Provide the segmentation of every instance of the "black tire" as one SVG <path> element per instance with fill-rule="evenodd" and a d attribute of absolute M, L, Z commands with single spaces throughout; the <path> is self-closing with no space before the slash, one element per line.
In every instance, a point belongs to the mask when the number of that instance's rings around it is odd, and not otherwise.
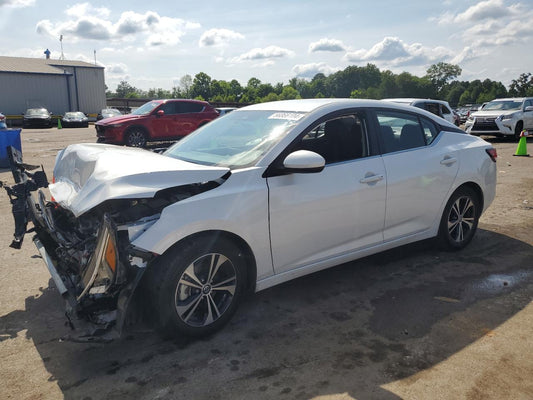
<path fill-rule="evenodd" d="M 518 141 L 520 138 L 521 131 L 523 130 L 523 123 L 522 121 L 518 121 L 515 126 L 514 135 L 514 139 Z"/>
<path fill-rule="evenodd" d="M 201 237 L 178 246 L 159 258 L 152 266 L 149 282 L 156 327 L 163 336 L 169 338 L 181 335 L 200 337 L 209 335 L 221 329 L 231 318 L 235 312 L 244 292 L 246 277 L 246 264 L 244 256 L 236 245 L 225 237 Z"/>
<path fill-rule="evenodd" d="M 442 248 L 449 250 L 458 250 L 464 248 L 472 239 L 476 231 L 481 212 L 480 205 L 480 201 L 477 194 L 470 188 L 466 187 L 462 187 L 455 191 L 447 202 L 441 220 L 437 239 Z"/>
<path fill-rule="evenodd" d="M 147 135 L 143 128 L 137 127 L 133 127 L 128 130 L 126 134 L 126 145 L 132 147 L 136 147 L 145 148 L 147 141 Z"/>

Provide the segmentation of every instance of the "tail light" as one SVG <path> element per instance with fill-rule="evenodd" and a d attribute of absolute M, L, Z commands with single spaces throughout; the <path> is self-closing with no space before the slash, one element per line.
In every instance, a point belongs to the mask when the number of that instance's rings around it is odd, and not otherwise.
<path fill-rule="evenodd" d="M 496 162 L 497 156 L 497 152 L 495 148 L 490 148 L 485 150 L 486 152 L 489 156 L 493 162 Z"/>

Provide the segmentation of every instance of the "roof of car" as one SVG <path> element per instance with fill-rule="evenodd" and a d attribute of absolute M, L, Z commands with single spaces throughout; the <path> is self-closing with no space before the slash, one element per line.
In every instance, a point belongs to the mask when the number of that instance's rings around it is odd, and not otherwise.
<path fill-rule="evenodd" d="M 529 99 L 533 99 L 533 97 L 516 97 L 512 98 L 500 98 L 494 99 L 491 101 L 523 101 Z"/>
<path fill-rule="evenodd" d="M 287 100 L 278 101 L 254 104 L 237 110 L 237 111 L 244 110 L 256 110 L 279 111 L 306 112 L 310 112 L 319 108 L 330 105 L 337 105 L 349 107 L 351 106 L 358 107 L 378 107 L 383 104 L 378 100 L 356 99 L 332 98 L 322 98 L 320 99 L 309 99 Z"/>
<path fill-rule="evenodd" d="M 415 102 L 422 101 L 428 101 L 443 104 L 447 104 L 449 103 L 443 100 L 434 99 L 426 98 L 428 99 L 418 98 L 388 98 L 386 99 L 382 99 L 382 101 L 394 102 L 398 103 L 411 104 Z"/>

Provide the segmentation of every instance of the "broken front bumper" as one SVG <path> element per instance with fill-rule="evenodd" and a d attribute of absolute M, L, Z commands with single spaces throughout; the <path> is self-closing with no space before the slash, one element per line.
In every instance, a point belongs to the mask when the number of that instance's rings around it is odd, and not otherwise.
<path fill-rule="evenodd" d="M 149 261 L 154 255 L 132 248 L 127 237 L 151 224 L 153 220 L 146 221 L 117 228 L 109 214 L 104 214 L 95 234 L 75 243 L 64 239 L 70 234 L 57 228 L 53 214 L 57 206 L 45 200 L 45 194 L 38 188 L 45 188 L 49 185 L 44 170 L 33 174 L 26 170 L 38 168 L 22 163 L 22 154 L 17 150 L 11 147 L 8 152 L 10 159 L 11 167 L 16 184 L 5 188 L 10 198 L 15 222 L 15 233 L 11 247 L 20 249 L 25 234 L 31 231 L 36 233 L 33 240 L 60 294 L 66 302 L 66 314 L 72 327 L 82 328 L 85 337 L 106 333 L 113 326 L 119 334 L 123 327 L 131 300 Z M 82 245 L 88 242 L 94 245 L 90 252 Z M 30 231 L 26 229 L 30 219 L 34 226 Z M 37 202 L 31 193 L 38 191 Z M 84 254 L 76 259 L 71 253 Z M 122 231 L 122 240 L 119 244 L 119 231 Z"/>

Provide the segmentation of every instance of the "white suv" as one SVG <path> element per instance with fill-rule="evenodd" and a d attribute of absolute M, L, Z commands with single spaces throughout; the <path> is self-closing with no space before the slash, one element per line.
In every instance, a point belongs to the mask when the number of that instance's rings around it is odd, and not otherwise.
<path fill-rule="evenodd" d="M 513 136 L 518 139 L 522 130 L 525 129 L 530 131 L 533 130 L 533 97 L 527 97 L 523 98 L 512 98 L 496 99 L 486 104 L 481 110 L 471 114 L 468 118 L 465 124 L 465 129 L 469 134 L 478 135 Z"/>
<path fill-rule="evenodd" d="M 423 109 L 432 113 L 444 119 L 453 124 L 457 125 L 452 109 L 446 101 L 430 99 L 404 98 L 390 98 L 381 100 L 386 101 L 397 103 L 414 106 Z"/>

